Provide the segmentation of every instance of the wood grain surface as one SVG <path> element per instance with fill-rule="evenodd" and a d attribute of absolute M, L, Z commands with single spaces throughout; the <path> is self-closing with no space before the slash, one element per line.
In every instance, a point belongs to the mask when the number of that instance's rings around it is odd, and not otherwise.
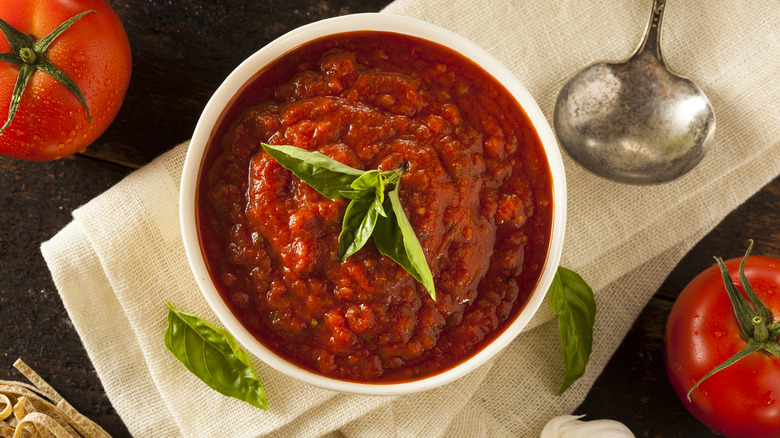
<path fill-rule="evenodd" d="M 83 154 L 55 162 L 29 163 L 0 156 L 0 328 L 0 379 L 21 380 L 11 364 L 20 356 L 81 411 L 117 437 L 130 436 L 125 426 L 113 409 L 62 304 L 39 250 L 40 244 L 53 236 L 71 220 L 71 212 L 121 180 L 124 176 L 190 137 L 203 106 L 227 74 L 249 55 L 277 37 L 298 26 L 331 16 L 380 10 L 390 0 L 298 0 L 282 2 L 263 0 L 110 0 L 126 27 L 133 52 L 133 76 L 124 105 L 110 129 Z M 663 328 L 674 299 L 688 281 L 712 263 L 712 256 L 734 257 L 743 254 L 748 238 L 757 239 L 754 253 L 780 257 L 780 179 L 776 179 L 736 210 L 694 248 L 662 284 L 578 411 L 592 418 L 612 418 L 626 423 L 637 436 L 662 437 L 704 437 L 713 435 L 686 412 L 667 383 L 663 362 Z"/>

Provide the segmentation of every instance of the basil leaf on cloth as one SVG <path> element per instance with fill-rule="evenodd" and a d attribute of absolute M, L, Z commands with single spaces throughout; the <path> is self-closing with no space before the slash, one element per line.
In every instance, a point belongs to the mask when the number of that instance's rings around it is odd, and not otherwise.
<path fill-rule="evenodd" d="M 373 238 L 378 250 L 394 260 L 406 270 L 418 281 L 423 284 L 433 299 L 436 299 L 433 278 L 421 246 L 401 206 L 398 193 L 400 185 L 400 181 L 386 196 L 384 208 L 389 217 L 378 217 Z"/>
<path fill-rule="evenodd" d="M 224 395 L 238 399 L 264 410 L 268 409 L 265 391 L 246 352 L 240 348 L 233 336 L 226 331 L 215 327 L 198 317 L 177 311 L 169 302 L 168 325 L 164 333 L 164 342 L 169 351 L 191 372 L 209 386 Z"/>
<path fill-rule="evenodd" d="M 573 383 L 583 375 L 592 350 L 593 340 L 593 329 L 595 321 L 596 309 L 595 299 L 592 290 L 579 274 L 562 267 L 558 267 L 555 277 L 548 291 L 548 302 L 558 322 L 565 367 L 564 381 L 558 392 L 559 395 L 566 391 Z"/>
<path fill-rule="evenodd" d="M 346 199 L 341 195 L 340 190 L 349 190 L 352 182 L 364 175 L 365 172 L 343 164 L 319 152 L 311 152 L 295 146 L 278 146 L 260 143 L 264 150 L 280 164 L 323 195 L 331 199 Z"/>

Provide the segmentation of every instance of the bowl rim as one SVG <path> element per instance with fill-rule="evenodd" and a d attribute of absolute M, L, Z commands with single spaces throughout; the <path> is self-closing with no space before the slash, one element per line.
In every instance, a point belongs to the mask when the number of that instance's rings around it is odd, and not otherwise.
<path fill-rule="evenodd" d="M 290 31 L 266 45 L 245 60 L 228 75 L 206 104 L 196 126 L 186 154 L 181 180 L 179 209 L 182 239 L 191 270 L 204 297 L 220 321 L 244 348 L 281 373 L 318 387 L 341 392 L 365 395 L 399 395 L 419 392 L 435 388 L 451 382 L 476 369 L 502 350 L 520 333 L 540 307 L 553 280 L 562 253 L 566 213 L 566 181 L 561 153 L 550 125 L 536 102 L 520 80 L 495 57 L 463 36 L 428 22 L 413 18 L 382 13 L 361 13 L 330 18 L 311 23 Z M 471 357 L 448 370 L 418 380 L 395 383 L 373 383 L 345 381 L 320 375 L 285 360 L 266 347 L 251 335 L 232 313 L 211 281 L 201 250 L 196 223 L 195 201 L 197 184 L 205 150 L 211 135 L 225 107 L 262 67 L 293 49 L 311 40 L 328 35 L 365 30 L 400 33 L 428 40 L 449 48 L 472 60 L 502 84 L 516 99 L 531 121 L 539 136 L 548 159 L 553 185 L 553 217 L 549 247 L 542 273 L 533 292 L 516 319 L 493 341 Z"/>

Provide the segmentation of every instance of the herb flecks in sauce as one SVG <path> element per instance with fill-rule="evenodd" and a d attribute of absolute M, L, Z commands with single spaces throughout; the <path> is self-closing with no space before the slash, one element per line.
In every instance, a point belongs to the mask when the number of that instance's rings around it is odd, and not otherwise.
<path fill-rule="evenodd" d="M 232 312 L 259 341 L 280 356 L 316 373 L 349 381 L 398 383 L 441 373 L 472 357 L 497 337 L 517 318 L 537 285 L 549 249 L 552 214 L 552 178 L 544 149 L 532 123 L 512 95 L 482 69 L 456 52 L 424 40 L 385 32 L 353 32 L 325 37 L 292 50 L 260 72 L 226 109 L 209 145 L 198 187 L 198 221 L 202 248 L 212 280 Z M 319 192 L 285 168 L 261 148 L 261 143 L 290 146 L 326 156 L 359 171 L 326 169 L 332 197 Z M 415 276 L 412 267 L 426 264 L 435 280 L 435 301 Z M 398 182 L 381 180 L 391 178 L 396 169 L 404 169 Z M 408 251 L 414 239 L 422 250 Z"/>

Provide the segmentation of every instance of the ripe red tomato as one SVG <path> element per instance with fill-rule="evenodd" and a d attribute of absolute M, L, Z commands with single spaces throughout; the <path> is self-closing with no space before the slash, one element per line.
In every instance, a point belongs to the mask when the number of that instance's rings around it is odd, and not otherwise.
<path fill-rule="evenodd" d="M 754 352 L 710 376 L 690 393 L 691 401 L 687 400 L 687 392 L 706 374 L 746 347 L 748 337 L 740 327 L 730 299 L 725 289 L 723 277 L 717 265 L 713 265 L 693 279 L 685 288 L 675 303 L 668 320 L 666 330 L 666 363 L 669 379 L 680 400 L 697 419 L 717 433 L 732 437 L 780 437 L 780 358 L 764 350 Z M 780 312 L 780 260 L 761 256 L 750 256 L 743 270 L 756 295 L 772 314 L 770 323 L 776 323 Z M 740 257 L 724 262 L 734 284 L 745 297 L 738 273 Z M 777 334 L 769 337 L 769 343 L 777 341 Z"/>
<path fill-rule="evenodd" d="M 85 109 L 74 94 L 50 75 L 39 70 L 30 78 L 12 122 L 0 136 L 0 153 L 17 158 L 32 160 L 48 160 L 60 158 L 84 149 L 101 135 L 114 119 L 119 110 L 129 84 L 131 72 L 131 50 L 123 25 L 110 5 L 104 0 L 1 0 L 0 5 L 0 18 L 23 33 L 31 36 L 34 41 L 40 41 L 65 21 L 85 11 L 95 10 L 77 20 L 50 44 L 45 57 L 71 79 L 81 91 L 93 121 L 89 122 Z M 7 121 L 12 94 L 21 69 L 18 64 L 0 61 L 0 127 Z M 12 52 L 9 42 L 0 33 L 0 52 Z"/>

